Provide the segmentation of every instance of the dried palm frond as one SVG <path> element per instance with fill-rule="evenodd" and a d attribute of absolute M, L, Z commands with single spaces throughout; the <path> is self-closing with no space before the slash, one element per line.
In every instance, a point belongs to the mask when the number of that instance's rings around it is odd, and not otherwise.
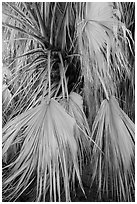
<path fill-rule="evenodd" d="M 82 150 L 79 150 L 79 145 L 78 141 L 79 135 L 74 134 L 79 134 L 79 130 L 75 121 L 71 116 L 67 114 L 63 108 L 54 100 L 52 98 L 48 106 L 45 100 L 45 102 L 33 109 L 27 111 L 16 117 L 8 123 L 6 125 L 3 129 L 3 158 L 10 147 L 14 144 L 18 144 L 19 139 L 22 143 L 20 150 L 17 157 L 12 160 L 9 165 L 4 168 L 11 171 L 8 173 L 6 172 L 3 178 L 3 187 L 4 191 L 9 192 L 9 198 L 11 201 L 17 199 L 20 195 L 30 184 L 36 176 L 37 184 L 36 201 L 45 201 L 46 195 L 48 188 L 50 191 L 50 201 L 55 201 L 60 200 L 61 194 L 61 179 L 63 182 L 65 193 L 65 197 L 66 201 L 70 201 L 70 189 L 69 182 L 75 182 L 75 176 L 77 177 L 81 187 L 82 188 L 79 169 L 78 158 L 79 157 L 78 153 L 81 154 Z M 19 134 L 22 129 L 23 133 Z M 36 171 L 36 175 L 34 174 Z"/>
<path fill-rule="evenodd" d="M 126 42 L 128 42 L 128 39 L 125 33 L 129 33 L 124 24 L 122 23 L 120 10 L 116 7 L 114 3 L 110 2 L 101 3 L 97 2 L 89 2 L 82 8 L 83 16 L 77 16 L 77 20 L 78 40 L 79 51 L 81 54 L 81 62 L 82 70 L 84 78 L 85 86 L 85 99 L 87 96 L 87 102 L 88 106 L 90 106 L 88 102 L 88 94 L 92 88 L 95 96 L 100 92 L 100 101 L 104 95 L 108 99 L 111 94 L 117 93 L 117 82 L 123 77 L 123 73 L 128 76 L 130 75 L 130 71 L 126 57 L 124 51 Z M 97 105 L 98 101 L 95 102 Z"/>
<path fill-rule="evenodd" d="M 84 161 L 85 163 L 85 158 L 88 161 L 90 154 L 90 150 L 89 152 L 90 147 L 90 143 L 89 141 L 91 138 L 91 134 L 89 126 L 87 120 L 86 116 L 83 110 L 83 101 L 82 97 L 78 94 L 74 92 L 71 92 L 68 99 L 66 100 L 61 100 L 61 102 L 60 102 L 63 106 L 69 115 L 75 120 L 77 125 L 79 129 L 80 134 L 77 134 L 77 138 L 76 139 L 79 143 L 81 147 L 81 150 L 80 150 L 83 155 L 82 155 L 83 157 L 81 159 L 82 163 Z M 84 149 L 84 153 L 83 151 Z"/>
<path fill-rule="evenodd" d="M 105 154 L 101 154 L 95 145 L 93 151 L 93 180 L 96 178 L 98 181 L 98 189 L 101 197 L 105 193 L 108 195 L 109 190 L 115 198 L 120 201 L 131 201 L 132 199 L 131 192 L 131 188 L 133 192 L 134 186 L 134 165 L 135 143 L 135 135 L 134 124 L 130 119 L 122 110 L 119 106 L 117 101 L 113 95 L 109 100 L 110 101 L 105 100 L 103 101 L 93 124 L 92 133 L 92 137 L 95 138 L 95 142 Z"/>

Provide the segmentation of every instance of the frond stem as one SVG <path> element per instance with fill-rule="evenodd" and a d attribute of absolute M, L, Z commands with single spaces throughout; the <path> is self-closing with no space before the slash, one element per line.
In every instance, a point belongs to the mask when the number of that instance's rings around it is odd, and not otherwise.
<path fill-rule="evenodd" d="M 60 61 L 62 66 L 62 72 L 65 86 L 66 93 L 67 97 L 67 101 L 68 99 L 68 93 L 67 82 L 65 74 L 65 69 L 62 57 L 61 53 L 59 51 L 58 55 L 59 54 Z"/>
<path fill-rule="evenodd" d="M 49 104 L 51 93 L 51 76 L 50 63 L 50 58 L 51 54 L 49 50 L 48 55 L 48 75 L 49 87 L 48 100 L 49 100 L 48 102 Z"/>

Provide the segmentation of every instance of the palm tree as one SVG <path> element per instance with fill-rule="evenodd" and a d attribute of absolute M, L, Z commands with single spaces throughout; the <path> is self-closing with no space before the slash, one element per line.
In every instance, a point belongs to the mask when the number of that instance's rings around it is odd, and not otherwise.
<path fill-rule="evenodd" d="M 130 23 L 134 22 L 134 17 L 133 12 L 129 13 L 129 19 L 123 16 L 125 7 L 128 10 L 134 7 L 134 3 L 102 3 L 54 2 L 4 2 L 3 7 L 3 61 L 4 65 L 3 72 L 3 139 L 2 143 L 3 171 L 3 201 L 18 201 L 22 195 L 27 196 L 28 201 L 71 201 L 73 192 L 78 184 L 86 197 L 82 176 L 86 165 L 90 166 L 90 186 L 97 185 L 97 193 L 100 200 L 105 196 L 109 197 L 109 193 L 114 201 L 132 201 L 134 192 L 134 159 L 135 135 L 133 119 L 134 106 L 132 106 L 128 97 L 132 95 L 134 105 L 134 66 L 129 63 L 131 56 L 134 61 L 133 48 L 134 42 L 132 37 L 132 33 L 128 26 Z M 128 85 L 129 92 L 126 91 Z M 124 82 L 124 88 L 122 82 Z"/>

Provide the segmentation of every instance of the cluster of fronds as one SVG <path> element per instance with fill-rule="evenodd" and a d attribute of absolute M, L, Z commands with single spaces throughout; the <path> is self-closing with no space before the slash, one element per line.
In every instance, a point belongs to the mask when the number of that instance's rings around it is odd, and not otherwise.
<path fill-rule="evenodd" d="M 64 2 L 60 3 L 56 2 L 15 2 L 4 2 L 3 7 L 3 61 L 4 65 L 3 78 L 3 201 L 14 201 L 27 191 L 31 191 L 33 181 L 36 186 L 34 195 L 31 201 L 45 201 L 49 195 L 49 201 L 62 201 L 61 195 L 64 193 L 66 201 L 71 201 L 71 190 L 75 188 L 76 179 L 85 195 L 81 177 L 83 168 L 85 163 L 90 163 L 92 168 L 91 175 L 91 185 L 96 179 L 100 198 L 105 194 L 109 195 L 109 188 L 114 199 L 121 201 L 132 201 L 132 193 L 134 190 L 134 124 L 131 120 L 119 106 L 117 99 L 122 100 L 128 100 L 128 96 L 122 97 L 119 90 L 121 81 L 125 78 L 125 82 L 131 81 L 130 88 L 134 99 L 134 78 L 131 79 L 132 71 L 127 55 L 128 51 L 132 52 L 131 41 L 133 45 L 132 33 L 128 28 L 130 18 L 125 19 L 121 16 L 124 8 L 128 9 L 125 4 L 115 3 L 88 3 Z M 131 12 L 132 19 L 135 18 Z M 129 5 L 134 7 L 134 3 Z"/>

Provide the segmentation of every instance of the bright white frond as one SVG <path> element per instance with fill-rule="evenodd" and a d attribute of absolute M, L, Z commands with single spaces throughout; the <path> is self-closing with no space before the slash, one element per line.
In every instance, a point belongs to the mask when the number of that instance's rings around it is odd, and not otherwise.
<path fill-rule="evenodd" d="M 3 158 L 10 147 L 14 144 L 18 143 L 18 139 L 22 137 L 22 147 L 18 153 L 18 157 L 11 162 L 10 167 L 11 170 L 10 173 L 4 182 L 5 188 L 12 182 L 14 189 L 11 193 L 11 197 L 15 199 L 25 186 L 27 186 L 30 182 L 28 179 L 24 180 L 24 178 L 31 178 L 36 170 L 37 172 L 37 201 L 45 200 L 44 194 L 44 190 L 50 185 L 50 200 L 56 201 L 56 192 L 60 193 L 61 179 L 59 182 L 59 177 L 62 176 L 67 201 L 71 200 L 70 199 L 70 190 L 69 183 L 72 176 L 75 173 L 77 177 L 82 188 L 79 169 L 78 158 L 79 146 L 78 141 L 78 137 L 79 132 L 77 129 L 76 121 L 69 115 L 65 111 L 63 107 L 57 102 L 51 98 L 50 104 L 47 105 L 46 101 L 37 107 L 26 112 L 17 117 L 6 125 L 3 130 Z M 20 137 L 20 131 L 24 129 L 23 133 Z M 14 183 L 17 178 L 17 185 Z M 48 178 L 50 179 L 49 184 L 48 183 Z M 60 198 L 60 194 L 58 194 L 58 198 Z M 18 176 L 21 178 L 18 181 Z M 56 182 L 59 184 L 56 186 Z"/>
<path fill-rule="evenodd" d="M 134 183 L 133 179 L 134 175 L 134 157 L 135 145 L 134 136 L 135 132 L 134 131 L 134 127 L 133 123 L 128 117 L 121 109 L 118 104 L 118 103 L 113 95 L 109 100 L 110 101 L 105 100 L 103 101 L 95 119 L 93 126 L 92 137 L 95 138 L 95 142 L 100 148 L 103 152 L 103 154 L 98 150 L 96 146 L 94 146 L 93 151 L 93 163 L 95 168 L 93 168 L 93 180 L 95 177 L 102 179 L 98 185 L 100 194 L 102 190 L 108 193 L 108 189 L 111 189 L 112 193 L 120 200 L 124 199 L 125 201 L 130 200 L 131 194 L 131 189 L 127 187 L 129 184 L 133 190 L 134 188 Z M 117 185 L 119 182 L 119 188 Z"/>

